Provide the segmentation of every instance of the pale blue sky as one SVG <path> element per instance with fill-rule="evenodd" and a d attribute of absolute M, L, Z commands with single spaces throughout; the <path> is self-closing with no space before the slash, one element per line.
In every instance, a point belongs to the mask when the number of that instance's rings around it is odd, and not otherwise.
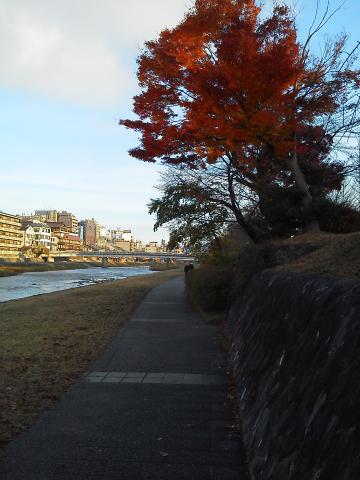
<path fill-rule="evenodd" d="M 136 57 L 144 40 L 154 38 L 164 27 L 174 25 L 180 20 L 190 1 L 186 0 L 71 0 L 0 0 L 0 209 L 12 213 L 30 212 L 44 207 L 72 211 L 79 219 L 93 217 L 103 224 L 112 227 L 131 227 L 136 237 L 148 241 L 168 236 L 165 231 L 152 232 L 154 219 L 148 216 L 146 205 L 156 193 L 153 187 L 158 181 L 159 166 L 143 163 L 128 157 L 127 150 L 137 144 L 136 136 L 117 125 L 117 119 L 131 115 L 132 97 L 136 91 Z M 331 34 L 344 30 L 350 32 L 352 43 L 360 39 L 360 0 L 347 0 L 346 5 L 326 29 Z M 296 9 L 301 12 L 298 19 L 300 30 L 304 31 L 313 14 L 315 0 L 297 0 Z M 339 5 L 338 1 L 331 0 L 332 7 Z"/>

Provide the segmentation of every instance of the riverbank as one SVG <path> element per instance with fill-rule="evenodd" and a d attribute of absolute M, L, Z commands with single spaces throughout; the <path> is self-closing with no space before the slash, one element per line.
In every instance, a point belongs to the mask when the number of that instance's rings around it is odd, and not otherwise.
<path fill-rule="evenodd" d="M 5 277 L 19 275 L 28 272 L 42 272 L 68 270 L 80 269 L 98 267 L 102 267 L 102 262 L 90 261 L 71 261 L 67 262 L 56 262 L 52 263 L 40 262 L 28 264 L 8 264 L 0 265 L 0 278 Z M 120 262 L 109 260 L 107 267 L 145 267 L 149 266 L 150 271 L 163 271 L 177 269 L 183 265 L 177 262 L 175 263 L 145 262 L 134 261 Z"/>
<path fill-rule="evenodd" d="M 98 267 L 102 266 L 102 262 L 65 262 L 53 263 L 37 262 L 39 263 L 23 264 L 8 264 L 0 265 L 0 277 L 4 277 L 18 275 L 28 272 L 44 272 L 51 271 L 68 270 Z"/>
<path fill-rule="evenodd" d="M 43 410 L 48 408 L 85 372 L 92 361 L 99 356 L 109 342 L 127 322 L 136 308 L 151 288 L 182 273 L 179 271 L 173 270 L 150 275 L 133 277 L 123 280 L 13 301 L 0 304 L 0 328 L 2 333 L 0 339 L 0 444 L 7 442 L 15 435 L 29 426 Z"/>

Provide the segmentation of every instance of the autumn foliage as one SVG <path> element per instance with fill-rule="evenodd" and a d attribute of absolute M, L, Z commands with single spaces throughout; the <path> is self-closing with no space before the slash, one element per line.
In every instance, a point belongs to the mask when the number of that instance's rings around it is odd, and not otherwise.
<path fill-rule="evenodd" d="M 246 146 L 259 144 L 259 139 L 277 134 L 273 127 L 279 124 L 279 118 L 286 106 L 286 99 L 282 93 L 293 84 L 299 72 L 297 63 L 298 49 L 294 30 L 285 8 L 277 8 L 272 18 L 259 26 L 257 20 L 259 10 L 252 0 L 233 3 L 227 0 L 197 1 L 194 9 L 176 29 L 163 31 L 158 40 L 146 43 L 146 49 L 139 59 L 139 82 L 143 92 L 135 98 L 134 111 L 139 117 L 138 121 L 125 120 L 121 124 L 140 131 L 142 135 L 142 146 L 131 151 L 132 156 L 142 160 L 153 161 L 157 158 L 169 163 L 185 162 L 192 166 L 215 162 L 218 157 L 232 151 L 238 152 L 240 161 L 251 164 L 251 155 L 244 150 Z"/>
<path fill-rule="evenodd" d="M 261 10 L 254 0 L 197 0 L 182 22 L 172 30 L 164 30 L 157 40 L 147 42 L 138 60 L 138 76 L 141 92 L 134 100 L 135 120 L 121 120 L 121 124 L 140 133 L 142 143 L 130 151 L 131 155 L 140 160 L 151 162 L 160 161 L 168 165 L 180 164 L 192 169 L 206 168 L 225 157 L 236 169 L 238 182 L 258 195 L 260 205 L 266 216 L 266 204 L 270 199 L 272 188 L 297 188 L 304 215 L 304 224 L 314 222 L 312 204 L 317 191 L 329 191 L 340 187 L 343 179 L 342 166 L 328 159 L 335 136 L 345 130 L 355 108 L 351 101 L 353 88 L 359 88 L 359 72 L 351 69 L 349 63 L 342 59 L 345 37 L 338 38 L 321 59 L 311 56 L 306 45 L 300 45 L 292 14 L 286 6 L 275 6 L 270 17 L 260 19 Z M 337 114 L 342 106 L 346 111 L 341 124 Z M 247 230 L 246 222 L 240 219 L 241 227 Z"/>

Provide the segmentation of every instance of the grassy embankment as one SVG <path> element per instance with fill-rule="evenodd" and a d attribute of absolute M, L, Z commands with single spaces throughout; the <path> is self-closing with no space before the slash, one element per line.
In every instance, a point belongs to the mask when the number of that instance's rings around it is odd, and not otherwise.
<path fill-rule="evenodd" d="M 289 239 L 273 241 L 247 247 L 238 254 L 229 257 L 226 262 L 206 263 L 187 276 L 189 293 L 193 301 L 209 321 L 226 318 L 227 310 L 238 293 L 246 284 L 254 274 L 262 270 L 269 269 L 280 271 L 288 271 L 336 277 L 342 277 L 360 279 L 360 232 L 349 234 L 328 234 L 324 233 L 300 235 Z"/>
<path fill-rule="evenodd" d="M 211 258 L 209 263 L 203 262 L 202 266 L 187 275 L 188 294 L 192 302 L 207 323 L 216 323 L 222 330 L 222 339 L 225 351 L 229 353 L 230 348 L 227 327 L 227 318 L 229 308 L 241 290 L 255 273 L 265 269 L 349 278 L 360 280 L 360 233 L 348 234 L 320 234 L 302 235 L 284 240 L 280 240 L 247 247 L 241 251 L 227 252 L 227 258 L 222 260 Z M 231 373 L 230 378 L 230 389 L 229 393 L 233 398 L 237 397 L 235 381 L 230 360 L 228 368 Z M 235 407 L 234 413 L 236 426 L 241 428 L 239 408 Z"/>
<path fill-rule="evenodd" d="M 313 247 L 313 251 L 305 255 L 300 256 L 296 259 L 291 259 L 276 267 L 277 270 L 285 270 L 297 272 L 308 273 L 336 277 L 344 277 L 356 279 L 360 279 L 360 232 L 348 234 L 309 234 L 293 238 L 279 243 L 281 248 L 281 244 L 297 246 L 307 245 Z"/>
<path fill-rule="evenodd" d="M 85 287 L 7 302 L 0 304 L 0 444 L 8 442 L 14 435 L 32 424 L 41 411 L 51 406 L 88 367 L 91 362 L 101 353 L 109 342 L 127 322 L 136 308 L 151 288 L 180 274 L 180 270 L 173 270 L 152 275 L 132 277 L 110 283 Z"/>

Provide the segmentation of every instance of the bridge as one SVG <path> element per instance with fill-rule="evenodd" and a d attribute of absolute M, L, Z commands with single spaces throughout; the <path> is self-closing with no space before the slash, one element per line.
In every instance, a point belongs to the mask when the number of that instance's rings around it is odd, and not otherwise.
<path fill-rule="evenodd" d="M 82 252 L 76 251 L 67 251 L 61 252 L 52 252 L 49 254 L 49 258 L 54 259 L 83 258 L 97 258 L 101 259 L 122 258 L 134 258 L 163 261 L 174 260 L 184 262 L 194 262 L 196 258 L 192 255 L 172 253 L 135 252 L 127 251 L 86 251 Z"/>

